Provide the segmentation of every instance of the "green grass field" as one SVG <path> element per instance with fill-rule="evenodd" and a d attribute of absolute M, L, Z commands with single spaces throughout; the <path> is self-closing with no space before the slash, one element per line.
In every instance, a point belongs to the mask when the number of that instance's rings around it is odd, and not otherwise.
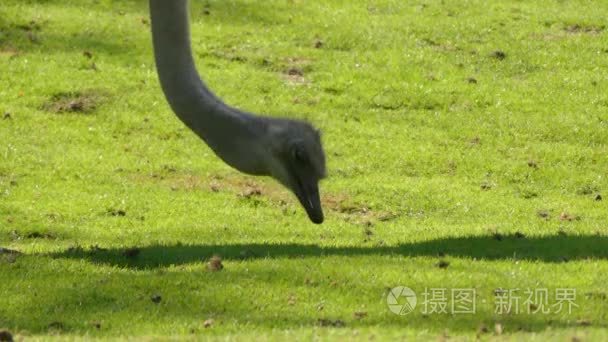
<path fill-rule="evenodd" d="M 74 0 L 2 0 L 0 7 L 0 247 L 0 325 L 18 339 L 214 339 L 465 340 L 608 340 L 608 91 L 608 3 L 600 1 L 481 1 L 381 1 L 221 0 L 194 1 L 191 12 L 194 52 L 201 74 L 211 88 L 229 104 L 254 112 L 307 119 L 322 129 L 330 176 L 320 184 L 327 221 L 321 226 L 312 225 L 293 196 L 270 179 L 245 176 L 227 167 L 172 114 L 161 92 L 153 62 L 146 1 Z M 418 304 L 409 315 L 391 313 L 386 297 L 395 286 L 407 286 L 417 293 Z M 460 289 L 474 291 L 475 313 L 459 313 L 456 296 Z M 500 305 L 507 293 L 511 308 Z M 431 312 L 432 303 L 446 312 Z"/>

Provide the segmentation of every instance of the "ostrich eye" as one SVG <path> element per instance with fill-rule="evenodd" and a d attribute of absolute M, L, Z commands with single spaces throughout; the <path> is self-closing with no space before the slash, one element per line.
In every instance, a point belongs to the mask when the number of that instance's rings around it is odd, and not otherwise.
<path fill-rule="evenodd" d="M 300 162 L 305 162 L 306 160 L 306 156 L 304 152 L 300 147 L 297 146 L 292 149 L 292 156 L 295 161 Z"/>

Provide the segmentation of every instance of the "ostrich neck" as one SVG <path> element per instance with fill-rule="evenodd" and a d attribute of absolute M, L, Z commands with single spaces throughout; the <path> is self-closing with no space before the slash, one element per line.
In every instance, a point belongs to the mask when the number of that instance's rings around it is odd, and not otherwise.
<path fill-rule="evenodd" d="M 172 109 L 182 122 L 203 139 L 220 158 L 230 165 L 243 172 L 253 174 L 266 174 L 263 165 L 264 149 L 262 145 L 264 129 L 264 119 L 240 111 L 226 105 L 207 88 L 196 70 L 191 51 L 188 8 L 188 0 L 150 0 L 151 21 L 155 61 L 162 89 Z"/>

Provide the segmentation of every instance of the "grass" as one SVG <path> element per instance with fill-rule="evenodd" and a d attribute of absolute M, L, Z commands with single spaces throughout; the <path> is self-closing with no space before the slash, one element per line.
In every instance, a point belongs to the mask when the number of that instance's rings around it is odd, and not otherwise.
<path fill-rule="evenodd" d="M 196 1 L 192 9 L 194 51 L 202 76 L 217 94 L 234 106 L 270 115 L 306 118 L 322 129 L 330 176 L 321 185 L 327 220 L 322 226 L 312 226 L 292 196 L 271 180 L 244 176 L 226 166 L 172 115 L 160 91 L 153 63 L 145 1 L 44 1 L 2 0 L 0 14 L 0 247 L 0 327 L 24 339 L 168 339 L 394 339 L 607 340 L 608 212 L 607 208 L 608 134 L 608 35 L 605 21 L 608 3 L 583 1 L 322 1 Z M 475 290 L 475 314 L 422 313 L 423 291 L 434 288 Z M 525 290 L 547 289 L 550 304 L 556 304 L 555 292 L 562 287 L 577 290 L 572 312 L 527 313 Z M 418 306 L 407 316 L 394 315 L 387 307 L 386 296 L 394 286 L 407 286 L 418 293 Z M 496 313 L 497 289 L 519 289 L 521 312 Z M 216 271 L 208 265 L 212 256 L 221 256 L 223 269 Z"/>

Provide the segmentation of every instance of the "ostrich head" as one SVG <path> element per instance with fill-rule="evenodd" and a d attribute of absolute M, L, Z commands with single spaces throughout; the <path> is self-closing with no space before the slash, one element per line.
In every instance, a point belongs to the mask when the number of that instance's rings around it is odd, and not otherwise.
<path fill-rule="evenodd" d="M 269 162 L 269 174 L 293 192 L 301 204 L 305 209 L 308 216 L 312 222 L 318 224 L 322 223 L 324 218 L 320 200 L 318 182 L 326 176 L 325 157 L 321 142 L 319 131 L 307 122 L 288 119 L 270 119 L 268 123 L 268 138 L 271 154 Z"/>

